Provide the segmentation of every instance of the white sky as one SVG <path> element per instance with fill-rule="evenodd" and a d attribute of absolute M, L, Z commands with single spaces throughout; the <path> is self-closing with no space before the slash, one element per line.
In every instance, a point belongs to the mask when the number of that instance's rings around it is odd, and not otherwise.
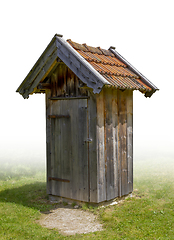
<path fill-rule="evenodd" d="M 66 0 L 62 1 L 58 0 L 41 1 L 33 0 L 27 1 L 11 0 L 9 1 L 1 1 L 0 6 L 0 20 L 1 28 L 0 49 L 1 85 L 0 104 L 1 108 L 0 121 L 0 159 L 5 160 L 12 159 L 16 160 L 21 159 L 25 160 L 30 158 L 34 161 L 45 158 L 45 100 L 44 95 L 32 95 L 28 100 L 24 100 L 21 95 L 15 92 L 18 87 L 35 63 L 51 40 L 55 33 L 63 34 L 64 39 L 71 39 L 79 43 L 85 43 L 95 47 L 99 46 L 103 48 L 108 49 L 111 45 L 116 47 L 117 51 L 123 56 L 144 75 L 158 87 L 161 91 L 155 93 L 150 99 L 145 98 L 140 92 L 134 92 L 134 153 L 139 158 L 146 156 L 170 157 L 174 156 L 173 103 L 174 76 L 173 71 L 174 41 L 174 35 L 173 31 L 174 25 L 173 0 L 148 0 L 144 1 L 132 0 L 83 1 L 77 0 Z"/>

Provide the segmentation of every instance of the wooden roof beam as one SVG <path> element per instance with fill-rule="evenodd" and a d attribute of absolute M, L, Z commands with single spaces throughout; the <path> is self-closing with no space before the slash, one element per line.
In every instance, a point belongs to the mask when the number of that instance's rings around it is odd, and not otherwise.
<path fill-rule="evenodd" d="M 49 83 L 39 83 L 37 87 L 37 89 L 42 90 L 51 89 L 51 84 Z"/>

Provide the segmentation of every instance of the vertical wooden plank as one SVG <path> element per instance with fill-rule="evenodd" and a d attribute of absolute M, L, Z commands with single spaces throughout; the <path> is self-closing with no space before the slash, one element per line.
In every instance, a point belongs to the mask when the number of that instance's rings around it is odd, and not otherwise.
<path fill-rule="evenodd" d="M 120 104 L 121 98 L 120 94 L 121 96 L 120 90 L 117 91 L 118 108 L 118 126 L 117 130 L 118 138 L 117 155 L 117 160 L 118 172 L 117 170 L 118 176 L 118 196 L 121 197 L 121 161 L 122 157 L 121 144 L 121 136 L 120 138 L 121 130 L 120 114 L 121 108 Z"/>
<path fill-rule="evenodd" d="M 57 78 L 57 96 L 63 96 L 64 94 L 64 71 L 65 65 L 61 64 L 58 65 L 59 69 L 58 67 Z"/>
<path fill-rule="evenodd" d="M 73 156 L 74 142 L 73 133 L 74 135 L 73 128 L 74 126 L 72 124 L 73 120 L 72 119 L 73 116 L 71 110 L 72 110 L 72 106 L 73 102 L 69 101 L 67 101 L 67 112 L 70 117 L 69 120 L 70 127 L 70 131 L 69 133 L 67 132 L 68 135 L 66 136 L 70 139 L 68 141 L 70 146 L 69 147 L 69 170 L 70 172 L 69 177 L 70 181 L 69 186 L 69 198 L 73 199 Z"/>
<path fill-rule="evenodd" d="M 56 97 L 57 96 L 56 89 L 56 76 L 57 75 L 53 74 L 51 76 L 51 95 L 52 97 Z"/>
<path fill-rule="evenodd" d="M 70 96 L 74 96 L 74 80 L 75 76 L 73 72 L 71 72 L 71 73 L 70 77 L 71 75 L 70 80 L 70 87 L 69 85 L 70 89 Z"/>
<path fill-rule="evenodd" d="M 127 90 L 123 92 L 123 103 L 122 101 L 124 108 L 123 106 L 124 111 L 124 115 L 123 132 L 123 139 L 122 160 L 122 195 L 127 195 L 128 193 L 128 169 L 127 152 L 127 103 Z"/>
<path fill-rule="evenodd" d="M 87 114 L 88 111 L 87 106 L 87 99 L 79 99 L 78 102 L 78 120 L 77 124 L 78 128 L 77 127 L 78 135 L 78 161 L 79 171 L 78 194 L 78 199 L 82 201 L 89 201 L 88 179 L 88 147 L 90 143 L 87 141 L 88 137 L 88 133 Z"/>
<path fill-rule="evenodd" d="M 89 115 L 88 119 L 89 123 L 89 134 L 88 138 L 92 140 L 91 144 L 90 142 L 89 145 L 89 153 L 88 151 L 89 157 L 88 155 L 89 161 L 88 160 L 89 165 L 88 167 L 89 171 L 89 185 L 90 189 L 89 193 L 90 197 L 90 202 L 94 202 L 97 203 L 97 161 L 96 143 L 96 139 L 97 133 L 96 134 L 97 118 L 96 99 L 96 95 L 91 91 L 89 91 L 89 95 L 90 97 L 88 101 L 88 111 Z"/>
<path fill-rule="evenodd" d="M 75 95 L 76 97 L 79 96 L 79 92 L 78 94 L 79 88 L 78 89 L 79 85 L 79 81 L 77 76 L 75 76 L 74 83 L 75 91 Z"/>
<path fill-rule="evenodd" d="M 62 96 L 66 97 L 65 96 L 67 91 L 66 86 L 67 88 L 66 81 L 67 77 L 67 73 L 68 69 L 66 65 L 64 66 L 63 79 L 63 92 Z"/>
<path fill-rule="evenodd" d="M 56 144 L 55 131 L 56 121 L 55 119 L 51 119 L 51 172 L 50 176 L 53 177 L 55 177 L 56 165 L 56 160 L 55 151 L 56 147 L 55 149 Z M 53 195 L 57 195 L 56 183 L 55 181 L 51 181 L 52 189 L 52 193 Z"/>
<path fill-rule="evenodd" d="M 51 172 L 50 176 L 53 177 L 54 177 L 56 165 L 55 160 L 56 160 L 55 157 L 55 143 L 56 145 L 55 140 L 56 142 L 55 135 L 55 121 L 54 119 L 50 119 L 51 123 L 51 140 L 50 147 L 51 151 L 50 149 L 51 163 Z M 51 111 L 50 110 L 50 115 L 55 114 L 56 106 L 56 104 L 57 102 L 50 101 Z M 51 188 L 52 186 L 51 193 L 52 195 L 56 195 L 56 183 L 53 181 L 51 181 Z"/>
<path fill-rule="evenodd" d="M 105 201 L 106 199 L 106 188 L 105 169 L 105 150 L 104 125 L 104 96 L 103 89 L 97 96 L 97 170 L 98 194 L 98 202 Z"/>
<path fill-rule="evenodd" d="M 127 146 L 126 142 L 127 134 L 127 121 L 126 102 L 126 97 L 127 91 L 119 91 L 119 158 L 120 156 L 119 163 L 119 172 L 120 170 L 119 179 L 119 196 L 127 195 L 128 191 L 127 170 Z"/>
<path fill-rule="evenodd" d="M 57 177 L 61 179 L 67 179 L 65 178 L 65 174 L 64 165 L 66 164 L 65 162 L 69 160 L 65 159 L 64 153 L 65 151 L 65 146 L 64 137 L 65 131 L 63 125 L 64 127 L 64 123 L 65 119 L 63 118 L 58 118 L 56 119 L 57 125 L 57 130 L 56 128 L 57 138 L 56 146 L 57 150 L 57 162 L 56 166 L 57 170 Z M 59 194 L 59 196 L 65 197 L 66 195 L 65 186 L 64 182 L 59 181 L 57 182 L 56 182 Z M 57 113 L 55 114 L 61 115 L 65 115 L 64 109 L 65 107 L 65 101 L 63 100 L 58 100 Z"/>
<path fill-rule="evenodd" d="M 66 86 L 66 96 L 69 96 L 70 94 L 70 82 L 71 72 L 69 68 L 67 70 Z"/>
<path fill-rule="evenodd" d="M 118 98 L 117 94 L 118 90 L 117 89 L 113 89 L 112 102 L 112 112 L 113 130 L 113 163 L 113 169 L 112 169 L 114 176 L 114 181 L 113 185 L 115 194 L 115 198 L 119 196 L 118 191 L 118 102 L 117 98 Z"/>
<path fill-rule="evenodd" d="M 128 170 L 128 191 L 129 193 L 133 191 L 133 91 L 129 90 L 131 91 L 128 91 L 127 100 L 127 152 Z"/>
<path fill-rule="evenodd" d="M 61 158 L 60 145 L 61 140 L 60 137 L 61 137 L 60 132 L 60 124 L 59 119 L 51 119 L 51 129 L 52 139 L 51 146 L 52 164 L 52 168 L 51 177 L 54 177 L 61 178 L 61 161 L 60 163 Z M 60 190 L 61 188 L 61 182 L 57 182 L 53 180 L 52 181 L 52 194 L 55 195 L 60 196 L 61 192 Z M 60 102 L 58 101 L 52 101 L 52 115 L 60 114 Z"/>
<path fill-rule="evenodd" d="M 78 136 L 78 127 L 77 129 L 78 121 L 78 100 L 72 100 L 71 103 L 71 107 L 70 111 L 72 132 L 71 139 L 72 144 L 73 142 L 72 151 L 72 160 L 71 158 L 72 164 L 72 170 L 71 168 L 72 174 L 72 185 L 71 183 L 72 189 L 72 197 L 73 199 L 77 199 L 78 195 L 79 177 L 79 169 L 78 152 L 78 143 L 79 145 Z"/>
<path fill-rule="evenodd" d="M 61 118 L 59 119 L 60 123 L 60 127 L 61 139 L 60 145 L 61 159 L 61 178 L 64 179 L 70 180 L 71 178 L 70 170 L 71 166 L 71 160 L 70 162 L 71 154 L 71 149 L 72 145 L 71 140 L 71 129 L 70 118 Z M 61 196 L 68 197 L 66 198 L 71 198 L 71 194 L 70 183 L 65 182 L 61 182 Z M 62 115 L 69 115 L 69 101 L 63 100 L 59 101 L 61 102 L 60 111 Z"/>
<path fill-rule="evenodd" d="M 104 99 L 105 117 L 105 139 L 106 137 L 105 146 L 106 153 L 105 151 L 105 162 L 106 180 L 106 192 L 107 200 L 110 200 L 114 198 L 115 197 L 114 180 L 114 165 L 113 146 L 113 128 L 112 109 L 112 97 L 113 99 L 112 92 L 112 88 L 106 88 L 104 92 Z"/>
<path fill-rule="evenodd" d="M 47 194 L 52 194 L 52 190 L 51 183 L 52 182 L 48 181 L 48 178 L 51 174 L 51 119 L 47 116 L 51 114 L 51 107 L 49 98 L 51 97 L 51 90 L 47 90 L 45 95 L 46 105 L 46 154 L 47 170 Z"/>

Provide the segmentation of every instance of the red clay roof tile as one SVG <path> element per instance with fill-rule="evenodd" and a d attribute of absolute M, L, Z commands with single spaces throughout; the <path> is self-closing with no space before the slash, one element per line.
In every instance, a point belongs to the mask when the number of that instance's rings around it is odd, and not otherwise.
<path fill-rule="evenodd" d="M 66 40 L 85 60 L 97 71 L 112 85 L 118 88 L 123 89 L 130 89 L 134 90 L 136 89 L 142 91 L 151 91 L 152 89 L 146 84 L 141 80 L 140 76 L 139 76 L 130 70 L 126 64 L 121 61 L 109 50 L 102 49 L 98 46 L 97 48 L 89 46 L 85 44 L 79 44 L 74 42 L 70 40 Z"/>

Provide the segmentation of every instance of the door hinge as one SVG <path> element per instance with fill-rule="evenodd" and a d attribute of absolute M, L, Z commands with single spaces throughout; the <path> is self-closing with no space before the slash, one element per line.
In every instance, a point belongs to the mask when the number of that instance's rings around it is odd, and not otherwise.
<path fill-rule="evenodd" d="M 91 143 L 92 141 L 92 139 L 90 138 L 88 138 L 83 142 L 87 143 Z"/>
<path fill-rule="evenodd" d="M 66 182 L 70 182 L 70 180 L 66 179 L 59 178 L 53 177 L 48 177 L 48 181 L 55 180 L 55 181 Z"/>

